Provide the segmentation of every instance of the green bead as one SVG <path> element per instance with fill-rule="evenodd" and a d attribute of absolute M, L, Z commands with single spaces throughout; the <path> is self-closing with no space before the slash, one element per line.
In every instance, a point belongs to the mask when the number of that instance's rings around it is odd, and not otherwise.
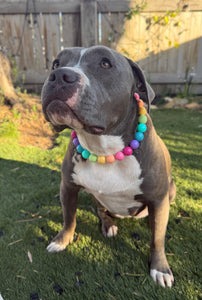
<path fill-rule="evenodd" d="M 90 154 L 89 159 L 89 161 L 94 162 L 98 161 L 97 160 L 97 156 L 93 154 Z"/>
<path fill-rule="evenodd" d="M 86 149 L 82 152 L 82 156 L 84 159 L 88 159 L 90 155 L 90 152 Z"/>
<path fill-rule="evenodd" d="M 147 116 L 145 115 L 140 115 L 138 119 L 138 122 L 141 123 L 145 124 L 147 121 Z"/>

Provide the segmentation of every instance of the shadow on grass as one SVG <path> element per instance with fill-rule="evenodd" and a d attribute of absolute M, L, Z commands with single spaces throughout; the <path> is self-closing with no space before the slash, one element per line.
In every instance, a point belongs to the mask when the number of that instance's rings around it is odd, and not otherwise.
<path fill-rule="evenodd" d="M 180 292 L 187 296 L 183 299 L 198 299 L 193 297 L 193 293 L 196 293 L 199 276 L 199 268 L 198 263 L 200 256 L 198 235 L 200 230 L 199 223 L 200 216 L 196 210 L 193 216 L 189 211 L 189 218 L 180 218 L 180 222 L 176 222 L 179 207 L 171 207 L 170 218 L 166 241 L 166 253 L 169 253 L 168 259 L 175 276 L 176 283 L 173 290 L 163 289 L 155 285 L 150 278 L 148 267 L 150 235 L 147 219 L 139 220 L 130 219 L 114 220 L 120 229 L 117 237 L 110 239 L 104 238 L 101 233 L 99 221 L 96 214 L 96 210 L 89 196 L 85 192 L 80 193 L 77 215 L 77 225 L 74 242 L 62 253 L 54 254 L 49 254 L 45 251 L 48 243 L 62 227 L 62 212 L 58 196 L 59 192 L 60 172 L 55 171 L 35 165 L 22 162 L 0 159 L 0 231 L 2 235 L 0 239 L 0 251 L 1 255 L 0 266 L 0 292 L 7 299 L 29 299 L 30 293 L 37 293 L 41 299 L 56 299 L 60 296 L 54 287 L 58 285 L 62 287 L 64 299 L 114 299 L 131 299 L 136 296 L 140 299 L 180 299 Z M 28 250 L 32 255 L 32 263 L 28 257 Z"/>

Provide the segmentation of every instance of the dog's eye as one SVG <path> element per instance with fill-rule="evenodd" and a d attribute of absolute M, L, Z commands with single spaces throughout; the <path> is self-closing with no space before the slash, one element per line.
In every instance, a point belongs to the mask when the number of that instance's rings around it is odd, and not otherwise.
<path fill-rule="evenodd" d="M 112 66 L 109 60 L 108 59 L 104 59 L 100 62 L 102 63 L 100 64 L 103 69 L 110 69 Z"/>
<path fill-rule="evenodd" d="M 56 60 L 53 62 L 52 69 L 53 70 L 54 70 L 58 68 L 59 66 L 59 62 L 60 61 Z"/>

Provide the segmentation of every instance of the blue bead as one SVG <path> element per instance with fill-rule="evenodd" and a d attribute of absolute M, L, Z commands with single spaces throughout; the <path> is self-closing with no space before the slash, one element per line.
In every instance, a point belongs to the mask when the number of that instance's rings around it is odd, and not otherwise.
<path fill-rule="evenodd" d="M 84 159 L 88 159 L 90 155 L 90 153 L 86 148 L 84 151 L 83 149 L 82 156 Z"/>
<path fill-rule="evenodd" d="M 136 132 L 135 137 L 135 139 L 139 142 L 143 140 L 144 138 L 144 134 L 141 132 Z"/>
<path fill-rule="evenodd" d="M 141 123 L 137 126 L 137 131 L 140 132 L 144 133 L 147 129 L 147 126 L 145 124 Z"/>
<path fill-rule="evenodd" d="M 84 151 L 83 147 L 79 144 L 76 148 L 78 153 L 80 153 L 80 154 Z"/>

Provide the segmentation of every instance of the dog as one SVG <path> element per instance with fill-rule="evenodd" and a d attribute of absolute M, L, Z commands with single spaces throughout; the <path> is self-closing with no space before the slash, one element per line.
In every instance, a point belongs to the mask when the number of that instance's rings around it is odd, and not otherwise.
<path fill-rule="evenodd" d="M 171 175 L 171 162 L 169 153 L 165 145 L 155 131 L 152 121 L 143 104 L 147 105 L 148 113 L 150 108 L 150 104 L 154 97 L 154 92 L 147 82 L 141 69 L 136 63 L 117 52 L 104 46 L 95 46 L 88 48 L 75 47 L 62 50 L 53 62 L 52 70 L 42 88 L 42 106 L 45 117 L 58 132 L 68 127 L 72 129 L 72 136 L 62 166 L 62 177 L 60 189 L 60 197 L 63 210 L 64 224 L 63 228 L 52 241 L 46 249 L 50 252 L 58 252 L 64 250 L 73 240 L 76 224 L 76 214 L 78 191 L 82 188 L 92 195 L 97 205 L 98 216 L 101 220 L 102 230 L 105 237 L 115 237 L 119 228 L 113 222 L 113 217 L 130 217 L 139 218 L 148 216 L 151 230 L 150 263 L 150 274 L 154 281 L 164 287 L 171 287 L 174 282 L 174 278 L 166 258 L 164 246 L 165 235 L 169 216 L 169 204 L 175 198 L 176 188 Z M 144 128 L 138 131 L 139 125 Z M 137 138 L 139 131 L 141 138 Z"/>

